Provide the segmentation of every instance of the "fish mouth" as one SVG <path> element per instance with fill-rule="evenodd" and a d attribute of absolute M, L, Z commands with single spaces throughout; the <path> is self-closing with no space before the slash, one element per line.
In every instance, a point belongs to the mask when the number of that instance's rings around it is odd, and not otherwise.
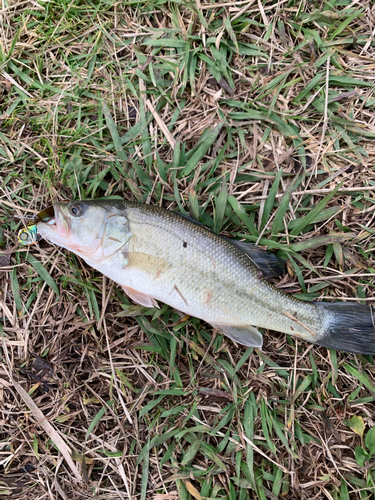
<path fill-rule="evenodd" d="M 47 224 L 52 225 L 56 224 L 55 212 L 55 208 L 53 204 L 37 214 L 34 219 L 33 218 L 32 224 L 37 224 L 38 222 L 42 222 Z"/>
<path fill-rule="evenodd" d="M 56 244 L 63 246 L 65 246 L 70 230 L 68 221 L 61 209 L 60 205 L 66 205 L 64 204 L 56 203 L 37 214 L 33 223 L 37 225 L 38 233 L 44 238 Z"/>

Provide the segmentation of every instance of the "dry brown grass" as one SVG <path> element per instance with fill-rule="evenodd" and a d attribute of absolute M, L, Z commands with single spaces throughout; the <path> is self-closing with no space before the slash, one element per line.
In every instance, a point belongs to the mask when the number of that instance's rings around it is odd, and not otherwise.
<path fill-rule="evenodd" d="M 212 338 L 209 326 L 164 307 L 160 315 L 131 304 L 115 285 L 91 270 L 75 256 L 43 242 L 28 250 L 17 246 L 17 231 L 26 218 L 54 200 L 115 195 L 185 211 L 229 236 L 246 237 L 289 257 L 287 275 L 274 282 L 286 291 L 307 299 L 359 300 L 373 304 L 375 262 L 373 234 L 375 177 L 374 160 L 374 11 L 372 2 L 250 1 L 205 3 L 153 2 L 53 2 L 3 2 L 0 6 L 1 68 L 0 95 L 0 266 L 0 496 L 16 499 L 213 499 L 370 499 L 375 485 L 374 455 L 360 467 L 355 456 L 355 447 L 369 448 L 364 439 L 374 425 L 375 372 L 372 358 L 330 351 L 272 332 L 265 332 L 263 351 L 248 351 L 219 336 Z M 293 235 L 293 230 L 340 181 L 342 186 L 315 220 Z M 222 220 L 217 221 L 219 195 L 224 177 L 228 188 Z"/>

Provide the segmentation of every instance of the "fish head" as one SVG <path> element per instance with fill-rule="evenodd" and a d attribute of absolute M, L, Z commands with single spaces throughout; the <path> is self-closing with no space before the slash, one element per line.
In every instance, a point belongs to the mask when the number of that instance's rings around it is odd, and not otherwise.
<path fill-rule="evenodd" d="M 41 216 L 37 224 L 38 233 L 45 239 L 55 244 L 63 247 L 77 254 L 89 262 L 99 262 L 110 257 L 119 250 L 124 248 L 131 237 L 128 220 L 123 210 L 114 204 L 99 200 L 76 201 L 65 203 L 54 203 L 53 208 L 53 216 L 45 217 Z M 48 213 L 51 214 L 52 209 L 48 209 Z"/>

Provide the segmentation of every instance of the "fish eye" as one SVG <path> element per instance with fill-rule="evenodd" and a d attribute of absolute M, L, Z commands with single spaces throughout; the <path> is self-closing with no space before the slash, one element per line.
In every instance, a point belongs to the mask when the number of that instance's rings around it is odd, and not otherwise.
<path fill-rule="evenodd" d="M 83 209 L 81 205 L 80 204 L 76 204 L 71 207 L 70 208 L 70 212 L 74 217 L 78 217 L 83 214 Z"/>

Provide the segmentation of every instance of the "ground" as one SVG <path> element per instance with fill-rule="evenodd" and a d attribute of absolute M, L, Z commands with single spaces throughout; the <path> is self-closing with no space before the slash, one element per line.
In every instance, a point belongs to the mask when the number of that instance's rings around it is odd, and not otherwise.
<path fill-rule="evenodd" d="M 43 241 L 29 248 L 18 244 L 17 233 L 32 215 L 58 200 L 115 196 L 157 205 L 189 214 L 210 228 L 229 237 L 256 242 L 287 260 L 287 274 L 272 281 L 283 290 L 307 300 L 374 302 L 375 134 L 374 108 L 375 14 L 373 2 L 362 0 L 307 1 L 303 0 L 175 1 L 75 0 L 27 1 L 3 0 L 0 5 L 0 334 L 0 495 L 14 499 L 229 499 L 372 499 L 375 482 L 374 370 L 373 357 L 328 350 L 276 332 L 265 331 L 262 350 L 240 347 L 194 318 L 185 318 L 165 305 L 159 311 L 132 304 L 117 286 L 91 269 L 74 255 Z"/>

